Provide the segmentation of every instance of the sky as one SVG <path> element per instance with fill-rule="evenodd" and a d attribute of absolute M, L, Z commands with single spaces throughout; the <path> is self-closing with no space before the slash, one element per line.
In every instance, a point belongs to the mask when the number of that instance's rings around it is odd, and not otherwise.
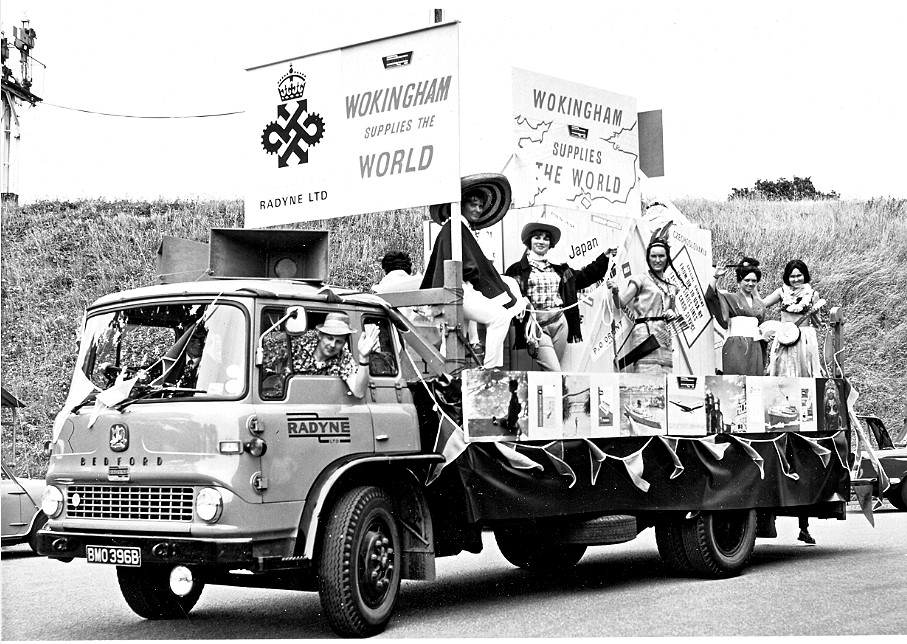
<path fill-rule="evenodd" d="M 460 20 L 461 173 L 501 172 L 510 155 L 510 68 L 515 67 L 637 98 L 638 110 L 663 109 L 666 176 L 652 183 L 662 196 L 725 199 L 733 188 L 752 187 L 756 179 L 811 177 L 817 189 L 851 199 L 907 195 L 903 171 L 907 139 L 903 36 L 907 2 L 773 1 L 752 2 L 564 0 L 530 2 L 344 2 L 163 0 L 142 3 L 87 0 L 2 0 L 0 19 L 7 39 L 26 16 L 37 33 L 33 90 L 44 102 L 18 108 L 21 136 L 13 188 L 22 204 L 47 199 L 228 199 L 244 197 L 244 163 L 238 138 L 242 115 L 155 119 L 122 118 L 65 109 L 138 116 L 195 116 L 244 111 L 247 68 L 429 26 L 431 6 L 445 9 L 445 20 Z M 19 79 L 18 51 L 12 48 L 8 65 Z"/>

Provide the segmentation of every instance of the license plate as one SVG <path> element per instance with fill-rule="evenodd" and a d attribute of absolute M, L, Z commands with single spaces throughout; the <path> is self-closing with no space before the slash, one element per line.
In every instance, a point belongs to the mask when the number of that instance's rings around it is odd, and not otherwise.
<path fill-rule="evenodd" d="M 88 563 L 109 564 L 122 566 L 137 567 L 141 567 L 141 548 L 133 547 L 105 546 L 98 546 L 88 545 L 86 548 L 86 558 Z"/>

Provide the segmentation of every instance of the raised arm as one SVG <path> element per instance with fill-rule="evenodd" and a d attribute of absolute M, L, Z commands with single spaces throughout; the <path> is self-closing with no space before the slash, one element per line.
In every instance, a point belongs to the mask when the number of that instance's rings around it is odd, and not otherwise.
<path fill-rule="evenodd" d="M 378 344 L 379 330 L 377 326 L 368 325 L 368 327 L 360 336 L 357 347 L 358 351 L 358 367 L 344 380 L 352 393 L 358 398 L 362 398 L 365 394 L 369 379 L 369 373 L 370 355 L 374 351 Z"/>

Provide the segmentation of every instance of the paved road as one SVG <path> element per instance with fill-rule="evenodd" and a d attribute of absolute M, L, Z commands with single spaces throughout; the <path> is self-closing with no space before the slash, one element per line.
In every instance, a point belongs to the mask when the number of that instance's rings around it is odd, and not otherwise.
<path fill-rule="evenodd" d="M 708 581 L 665 577 L 650 529 L 628 544 L 591 548 L 571 576 L 554 581 L 538 581 L 506 563 L 489 533 L 482 554 L 439 559 L 436 582 L 405 582 L 394 618 L 382 638 L 468 637 L 677 636 L 907 635 L 907 612 L 904 608 L 904 589 L 907 582 L 907 513 L 885 509 L 877 513 L 875 529 L 859 513 L 850 513 L 846 522 L 813 520 L 812 531 L 819 545 L 811 548 L 796 541 L 796 518 L 779 518 L 777 539 L 759 539 L 750 566 L 738 579 Z M 119 595 L 114 568 L 89 565 L 80 560 L 67 564 L 32 556 L 26 545 L 2 550 L 2 640 L 241 639 L 334 637 L 323 619 L 317 594 L 218 587 L 207 587 L 188 621 L 148 622 L 134 615 Z"/>

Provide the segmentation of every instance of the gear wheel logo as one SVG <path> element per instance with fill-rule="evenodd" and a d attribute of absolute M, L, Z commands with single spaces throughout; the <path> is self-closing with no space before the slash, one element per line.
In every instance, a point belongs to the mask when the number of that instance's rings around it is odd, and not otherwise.
<path fill-rule="evenodd" d="M 281 94 L 281 98 L 291 95 L 297 100 L 288 100 L 277 106 L 277 120 L 270 122 L 261 132 L 261 144 L 264 152 L 278 156 L 278 168 L 288 167 L 292 159 L 296 159 L 296 165 L 308 163 L 308 153 L 310 148 L 322 140 L 326 131 L 324 119 L 320 114 L 308 111 L 308 100 L 300 97 L 304 87 L 297 83 L 292 94 L 288 93 L 285 87 Z M 294 73 L 291 67 L 289 76 L 302 77 L 298 72 Z"/>

